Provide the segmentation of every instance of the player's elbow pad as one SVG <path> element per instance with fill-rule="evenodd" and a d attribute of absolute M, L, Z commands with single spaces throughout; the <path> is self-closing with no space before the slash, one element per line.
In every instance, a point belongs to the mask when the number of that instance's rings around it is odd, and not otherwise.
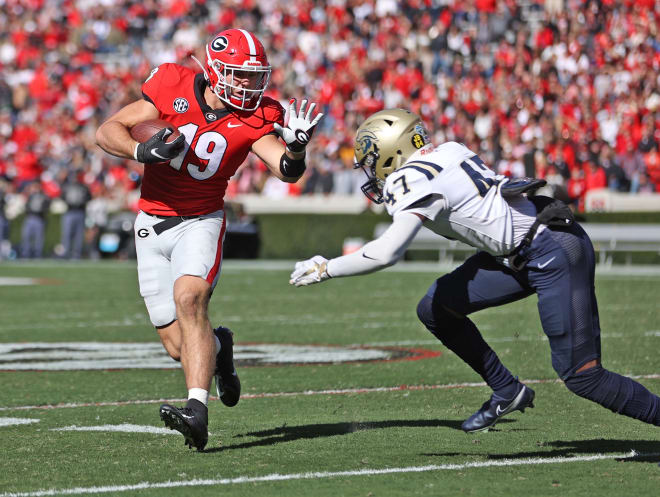
<path fill-rule="evenodd" d="M 280 171 L 284 177 L 297 178 L 301 176 L 304 172 L 306 168 L 305 160 L 304 158 L 296 160 L 289 157 L 283 152 L 280 162 Z"/>

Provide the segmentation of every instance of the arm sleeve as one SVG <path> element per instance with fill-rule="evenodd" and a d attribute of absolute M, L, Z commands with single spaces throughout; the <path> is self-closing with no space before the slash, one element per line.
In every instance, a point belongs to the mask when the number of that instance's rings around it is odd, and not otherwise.
<path fill-rule="evenodd" d="M 415 214 L 407 212 L 401 212 L 394 216 L 392 224 L 379 238 L 368 243 L 359 250 L 347 255 L 332 259 L 327 263 L 327 272 L 330 277 L 338 277 L 371 273 L 392 265 L 400 259 L 422 225 L 422 220 Z"/>

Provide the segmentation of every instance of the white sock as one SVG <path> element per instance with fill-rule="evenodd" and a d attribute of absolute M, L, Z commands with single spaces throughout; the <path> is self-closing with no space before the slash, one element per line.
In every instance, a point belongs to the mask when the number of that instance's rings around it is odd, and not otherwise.
<path fill-rule="evenodd" d="M 206 407 L 208 404 L 209 392 L 201 388 L 192 388 L 188 390 L 188 399 L 195 399 L 203 403 Z"/>
<path fill-rule="evenodd" d="M 219 353 L 221 349 L 221 345 L 219 340 L 217 336 L 214 333 L 213 338 L 214 336 L 216 356 Z"/>

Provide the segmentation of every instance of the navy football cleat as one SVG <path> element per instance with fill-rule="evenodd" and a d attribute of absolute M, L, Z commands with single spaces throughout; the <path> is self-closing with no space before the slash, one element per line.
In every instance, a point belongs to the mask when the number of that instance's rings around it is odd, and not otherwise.
<path fill-rule="evenodd" d="M 208 435 L 207 420 L 202 418 L 203 416 L 192 409 L 188 407 L 179 408 L 168 404 L 164 404 L 160 406 L 160 418 L 169 429 L 177 430 L 184 435 L 185 440 L 185 444 L 191 448 L 194 446 L 198 451 L 202 451 L 206 445 L 208 440 Z"/>
<path fill-rule="evenodd" d="M 221 401 L 228 407 L 233 407 L 238 403 L 240 398 L 241 384 L 233 363 L 233 333 L 225 327 L 220 326 L 214 330 L 214 334 L 218 337 L 222 348 L 216 357 L 216 364 L 214 374 L 217 394 Z"/>
<path fill-rule="evenodd" d="M 523 412 L 526 407 L 534 408 L 533 402 L 535 395 L 535 391 L 520 382 L 519 388 L 513 399 L 505 399 L 493 393 L 490 399 L 482 405 L 482 407 L 462 424 L 462 429 L 467 433 L 487 431 L 496 424 L 499 419 L 505 415 L 517 410 Z"/>

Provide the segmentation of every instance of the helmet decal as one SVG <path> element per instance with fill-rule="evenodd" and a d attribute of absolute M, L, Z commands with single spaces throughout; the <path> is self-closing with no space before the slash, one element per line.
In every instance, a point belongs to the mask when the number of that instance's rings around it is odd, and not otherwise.
<path fill-rule="evenodd" d="M 417 149 L 418 149 L 422 148 L 425 144 L 423 137 L 419 134 L 416 133 L 412 136 L 411 141 L 412 145 Z"/>
<path fill-rule="evenodd" d="M 366 130 L 362 130 L 355 140 L 360 149 L 363 155 L 365 155 L 373 148 L 377 148 L 375 144 L 377 140 L 376 136 L 373 132 Z"/>
<path fill-rule="evenodd" d="M 220 52 L 224 51 L 228 46 L 229 42 L 225 36 L 218 36 L 211 42 L 210 46 L 213 51 Z"/>
<path fill-rule="evenodd" d="M 412 145 L 417 149 L 419 149 L 429 143 L 429 138 L 426 130 L 421 124 L 417 123 L 414 127 L 414 133 L 411 140 Z"/>

